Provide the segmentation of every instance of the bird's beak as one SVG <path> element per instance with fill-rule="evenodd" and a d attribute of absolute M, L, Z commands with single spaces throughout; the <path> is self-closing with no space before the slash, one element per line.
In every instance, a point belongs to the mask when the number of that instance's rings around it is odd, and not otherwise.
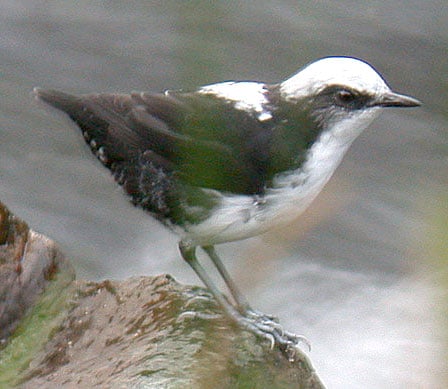
<path fill-rule="evenodd" d="M 383 94 L 374 101 L 373 106 L 388 107 L 414 107 L 421 106 L 421 102 L 414 98 L 409 96 L 403 95 L 390 91 Z"/>

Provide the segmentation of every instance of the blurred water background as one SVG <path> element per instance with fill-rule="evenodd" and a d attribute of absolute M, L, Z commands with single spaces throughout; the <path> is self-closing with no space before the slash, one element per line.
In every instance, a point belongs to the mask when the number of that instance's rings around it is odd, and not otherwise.
<path fill-rule="evenodd" d="M 0 200 L 37 230 L 56 240 L 68 257 L 72 258 L 80 278 L 99 279 L 170 273 L 183 282 L 198 284 L 198 279 L 178 255 L 175 236 L 129 204 L 106 170 L 91 156 L 75 126 L 61 115 L 42 109 L 30 96 L 31 87 L 39 86 L 77 93 L 143 90 L 191 89 L 198 85 L 233 79 L 278 82 L 312 60 L 328 55 L 347 55 L 362 58 L 376 67 L 394 89 L 423 100 L 424 108 L 408 110 L 388 110 L 355 142 L 339 170 L 313 206 L 292 227 L 257 238 L 218 247 L 227 266 L 256 308 L 279 316 L 287 329 L 305 334 L 312 343 L 311 358 L 319 375 L 330 388 L 443 388 L 448 379 L 446 359 L 448 180 L 448 6 L 446 1 L 303 1 L 284 0 L 243 2 L 235 1 L 121 1 L 1 0 L 0 13 Z"/>

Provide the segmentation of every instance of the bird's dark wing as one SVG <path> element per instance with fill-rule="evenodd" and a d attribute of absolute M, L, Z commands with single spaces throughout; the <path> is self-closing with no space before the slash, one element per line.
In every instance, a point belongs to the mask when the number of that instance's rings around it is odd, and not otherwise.
<path fill-rule="evenodd" d="M 122 94 L 95 94 L 76 96 L 56 91 L 37 89 L 35 93 L 42 100 L 66 113 L 78 124 L 91 147 L 106 166 L 112 169 L 125 161 L 135 160 L 143 155 L 168 174 L 174 174 L 176 178 L 191 186 L 215 189 L 236 193 L 253 194 L 260 193 L 264 188 L 269 160 L 269 144 L 273 129 L 264 126 L 249 112 L 235 109 L 232 103 L 211 96 L 194 93 L 186 94 L 156 94 L 144 93 Z"/>

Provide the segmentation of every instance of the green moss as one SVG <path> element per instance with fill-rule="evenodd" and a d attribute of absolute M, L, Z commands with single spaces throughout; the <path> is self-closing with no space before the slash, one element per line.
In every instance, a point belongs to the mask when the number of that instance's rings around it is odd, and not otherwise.
<path fill-rule="evenodd" d="M 70 272 L 62 273 L 58 274 L 48 285 L 45 291 L 32 309 L 24 318 L 10 339 L 5 347 L 0 353 L 0 388 L 13 387 L 20 383 L 21 376 L 35 356 L 38 351 L 43 347 L 61 322 L 67 311 L 67 302 L 71 293 L 73 293 L 73 288 L 70 287 L 73 276 Z"/>

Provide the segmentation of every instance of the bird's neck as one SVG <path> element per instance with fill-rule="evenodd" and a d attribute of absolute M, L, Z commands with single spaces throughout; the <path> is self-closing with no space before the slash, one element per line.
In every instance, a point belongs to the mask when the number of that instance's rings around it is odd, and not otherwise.
<path fill-rule="evenodd" d="M 331 177 L 349 148 L 358 135 L 367 127 L 376 115 L 376 113 L 370 113 L 370 114 L 343 121 L 335 125 L 330 126 L 322 131 L 302 158 L 303 162 L 296 168 L 288 171 L 277 174 L 272 181 L 272 186 L 266 193 L 267 197 L 274 198 L 278 196 L 284 202 L 295 202 L 298 212 L 303 211 L 314 199 Z"/>

